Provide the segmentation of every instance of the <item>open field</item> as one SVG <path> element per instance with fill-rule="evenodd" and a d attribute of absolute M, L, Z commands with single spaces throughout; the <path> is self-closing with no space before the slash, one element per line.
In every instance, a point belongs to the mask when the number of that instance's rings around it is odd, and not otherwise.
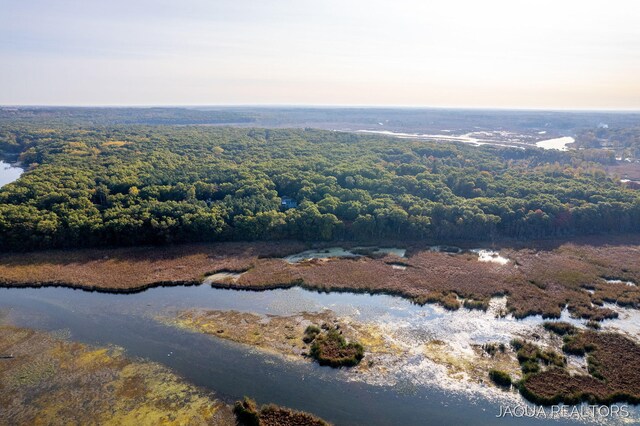
<path fill-rule="evenodd" d="M 468 307 L 484 308 L 491 296 L 508 295 L 507 309 L 519 317 L 537 314 L 558 318 L 565 305 L 574 316 L 597 320 L 615 317 L 615 312 L 601 306 L 606 302 L 632 307 L 640 307 L 640 288 L 636 284 L 640 282 L 640 244 L 635 237 L 625 237 L 609 244 L 559 243 L 545 242 L 537 248 L 504 248 L 499 253 L 510 260 L 505 264 L 478 261 L 478 255 L 467 251 L 457 254 L 430 251 L 426 246 L 410 245 L 406 259 L 391 255 L 372 255 L 355 258 L 339 258 L 288 263 L 281 257 L 302 251 L 306 247 L 301 243 L 233 243 L 68 251 L 49 251 L 20 254 L 3 254 L 0 258 L 0 282 L 5 286 L 29 286 L 62 285 L 93 290 L 129 292 L 160 285 L 198 284 L 208 275 L 218 272 L 244 272 L 239 277 L 216 282 L 215 286 L 257 290 L 299 285 L 324 291 L 349 291 L 398 294 L 421 303 L 439 303 L 450 309 L 458 309 L 464 302 Z"/>

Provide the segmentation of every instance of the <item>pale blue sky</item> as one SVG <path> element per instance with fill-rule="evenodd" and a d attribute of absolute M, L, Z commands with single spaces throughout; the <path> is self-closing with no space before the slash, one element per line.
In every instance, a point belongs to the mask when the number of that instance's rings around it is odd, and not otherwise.
<path fill-rule="evenodd" d="M 539 0 L 535 1 L 501 0 L 391 1 L 369 0 L 234 0 L 133 0 L 85 1 L 59 0 L 0 0 L 0 104 L 99 105 L 229 105 L 248 104 L 457 106 L 478 107 L 640 109 L 640 2 L 635 0 Z"/>

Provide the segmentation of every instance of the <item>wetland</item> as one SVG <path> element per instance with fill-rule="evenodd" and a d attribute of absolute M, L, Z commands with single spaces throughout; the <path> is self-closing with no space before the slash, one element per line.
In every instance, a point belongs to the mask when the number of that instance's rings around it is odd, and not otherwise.
<path fill-rule="evenodd" d="M 103 351 L 111 358 L 167 373 L 195 399 L 206 398 L 208 407 L 215 407 L 216 425 L 233 418 L 233 402 L 248 396 L 257 402 L 249 407 L 261 416 L 261 405 L 275 404 L 311 414 L 335 424 L 419 424 L 426 418 L 445 423 L 456 417 L 461 423 L 492 424 L 504 403 L 535 407 L 529 392 L 570 377 L 598 384 L 592 373 L 592 357 L 608 364 L 610 350 L 596 350 L 582 356 L 564 352 L 565 339 L 556 332 L 564 326 L 550 327 L 541 313 L 521 312 L 509 302 L 517 293 L 494 288 L 482 297 L 464 293 L 465 284 L 482 289 L 483 272 L 499 278 L 534 272 L 536 280 L 550 287 L 563 280 L 562 294 L 577 294 L 603 303 L 593 306 L 611 313 L 597 318 L 600 331 L 589 331 L 593 316 L 564 303 L 555 315 L 544 315 L 561 321 L 570 332 L 611 343 L 610 333 L 615 333 L 614 343 L 636 348 L 640 336 L 634 299 L 637 269 L 616 267 L 623 259 L 608 258 L 605 253 L 622 253 L 621 248 L 568 245 L 546 250 L 510 249 L 412 247 L 396 249 L 330 247 L 309 249 L 294 243 L 290 246 L 246 245 L 195 246 L 180 255 L 167 251 L 128 256 L 141 248 L 96 251 L 83 259 L 74 251 L 30 253 L 41 261 L 22 265 L 18 255 L 5 255 L 0 269 L 6 288 L 0 289 L 3 334 L 36 333 L 44 339 L 64 339 L 55 345 L 74 361 L 78 351 Z M 332 334 L 341 345 L 363 348 L 357 362 L 319 364 L 313 355 L 314 342 Z M 445 300 L 415 297 L 442 282 L 437 273 L 425 273 L 425 267 L 435 265 L 448 265 L 454 277 L 475 277 L 473 283 L 452 279 L 462 285 Z M 339 271 L 343 262 L 353 271 L 353 265 L 364 264 L 360 270 L 374 269 L 361 283 L 372 282 L 372 289 L 362 289 L 354 280 L 353 291 L 323 271 L 324 286 L 314 285 L 315 269 L 331 266 L 330 271 Z M 564 359 L 561 370 L 536 358 L 538 376 L 524 370 L 513 341 L 519 339 Z M 49 364 L 10 351 L 42 373 L 33 392 L 39 396 L 52 372 L 62 367 L 57 361 Z M 393 287 L 393 274 L 422 271 L 422 284 L 399 289 Z M 550 267 L 558 253 L 573 260 L 559 276 Z M 515 386 L 495 385 L 495 370 L 505 373 Z M 125 270 L 137 271 L 132 281 L 144 286 L 127 286 L 126 275 L 117 269 L 122 262 Z M 50 398 L 37 407 L 54 411 L 60 402 Z M 369 279 L 382 271 L 387 287 L 375 287 L 377 282 Z M 619 404 L 636 401 L 618 397 L 608 400 L 604 394 L 600 401 Z M 524 424 L 544 422 L 549 419 L 508 419 Z M 592 270 L 584 269 L 585 260 L 601 259 Z M 581 269 L 581 278 L 575 283 L 570 268 Z M 587 404 L 592 401 L 586 397 L 565 402 Z M 534 259 L 541 259 L 547 266 L 542 274 Z M 597 417 L 579 419 L 582 423 L 602 422 Z M 264 281 L 260 286 L 255 274 L 259 267 Z M 637 356 L 624 361 L 633 370 Z M 301 269 L 303 280 L 289 278 Z M 626 295 L 621 303 L 609 293 Z M 631 406 L 631 416 L 640 419 L 637 409 Z M 627 242 L 623 252 L 638 249 Z M 110 282 L 119 293 L 108 293 Z M 560 417 L 555 423 L 576 421 Z M 525 383 L 525 392 L 519 393 L 519 383 Z M 581 286 L 588 281 L 591 292 Z M 95 284 L 98 291 L 85 291 Z"/>
<path fill-rule="evenodd" d="M 255 128 L 272 112 L 239 110 L 19 108 L 0 111 L 0 254 L 0 424 L 64 423 L 103 424 L 293 424 L 380 425 L 395 424 L 596 423 L 637 422 L 640 319 L 640 196 L 633 185 L 629 153 L 585 148 L 578 130 L 592 121 L 634 123 L 635 115 L 518 113 L 434 111 L 342 110 L 323 125 L 333 131 L 307 128 L 318 111 L 279 112 L 272 128 Z M 579 416 L 495 418 L 509 406 L 536 411 L 550 404 L 583 409 L 592 404 L 625 410 L 627 417 Z M 305 119 L 288 130 L 282 114 Z M 339 115 L 348 120 L 340 126 L 332 124 Z"/>

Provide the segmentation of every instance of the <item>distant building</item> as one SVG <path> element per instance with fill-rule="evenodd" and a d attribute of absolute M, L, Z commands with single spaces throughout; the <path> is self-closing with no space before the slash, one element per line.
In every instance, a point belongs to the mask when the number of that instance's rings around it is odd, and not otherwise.
<path fill-rule="evenodd" d="M 284 210 L 285 209 L 297 208 L 298 204 L 296 200 L 290 197 L 284 196 L 282 197 L 281 198 L 281 206 Z"/>

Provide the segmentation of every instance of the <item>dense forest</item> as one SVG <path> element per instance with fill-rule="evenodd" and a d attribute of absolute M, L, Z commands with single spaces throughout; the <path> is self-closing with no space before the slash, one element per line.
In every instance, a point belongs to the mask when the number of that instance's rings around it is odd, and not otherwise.
<path fill-rule="evenodd" d="M 2 250 L 201 241 L 279 239 L 324 240 L 340 239 L 371 240 L 394 239 L 419 239 L 442 240 L 511 237 L 520 239 L 640 230 L 640 192 L 627 189 L 608 178 L 600 166 L 577 153 L 511 148 L 477 147 L 309 129 L 301 130 L 149 125 L 78 126 L 58 124 L 47 125 L 0 123 L 0 151 L 17 153 L 27 171 L 17 181 L 0 188 L 0 246 Z M 290 208 L 282 207 L 282 197 L 290 197 L 298 206 Z"/>

